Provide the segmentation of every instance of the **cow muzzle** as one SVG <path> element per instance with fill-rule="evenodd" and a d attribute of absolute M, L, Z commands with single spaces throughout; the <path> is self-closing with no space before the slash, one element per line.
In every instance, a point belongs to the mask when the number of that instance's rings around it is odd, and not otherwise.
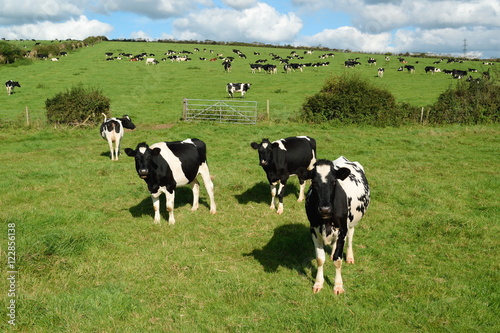
<path fill-rule="evenodd" d="M 320 216 L 323 218 L 327 218 L 331 217 L 332 211 L 332 207 L 330 206 L 322 206 L 318 208 Z"/>
<path fill-rule="evenodd" d="M 263 166 L 267 166 L 268 164 L 269 163 L 265 160 L 261 160 L 260 165 Z"/>
<path fill-rule="evenodd" d="M 136 172 L 138 172 L 139 177 L 143 179 L 147 178 L 148 174 L 148 169 L 140 169 Z"/>

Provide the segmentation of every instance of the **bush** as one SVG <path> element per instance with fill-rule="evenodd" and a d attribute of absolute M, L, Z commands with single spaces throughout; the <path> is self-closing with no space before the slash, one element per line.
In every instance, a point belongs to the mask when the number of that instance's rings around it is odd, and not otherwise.
<path fill-rule="evenodd" d="M 394 96 L 389 92 L 379 88 L 355 75 L 344 75 L 332 77 L 326 80 L 325 84 L 319 93 L 308 98 L 302 107 L 301 115 L 301 119 L 305 121 L 319 123 L 327 121 L 331 121 L 345 123 L 351 123 L 381 125 L 393 125 L 394 122 L 399 122 L 399 116 L 395 112 L 397 106 Z"/>
<path fill-rule="evenodd" d="M 92 125 L 98 123 L 102 113 L 109 114 L 110 100 L 102 94 L 99 90 L 91 88 L 86 89 L 81 85 L 73 87 L 65 92 L 57 94 L 54 98 L 45 100 L 45 105 L 47 112 L 47 121 L 50 123 L 69 124 L 73 124 L 77 125 L 86 124 Z"/>
<path fill-rule="evenodd" d="M 464 124 L 471 124 L 492 123 L 499 122 L 500 118 L 500 86 L 496 85 L 494 81 L 482 79 L 478 81 L 474 80 L 469 82 L 459 82 L 456 88 L 449 88 L 439 96 L 438 100 L 430 109 L 428 121 L 432 124 L 449 124 L 453 123 Z"/>

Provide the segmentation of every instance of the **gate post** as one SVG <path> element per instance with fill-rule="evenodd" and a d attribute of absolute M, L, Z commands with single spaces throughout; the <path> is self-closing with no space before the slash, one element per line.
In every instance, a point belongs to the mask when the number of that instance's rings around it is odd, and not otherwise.
<path fill-rule="evenodd" d="M 187 120 L 188 105 L 188 101 L 187 98 L 184 98 L 183 101 L 183 119 L 186 120 Z"/>

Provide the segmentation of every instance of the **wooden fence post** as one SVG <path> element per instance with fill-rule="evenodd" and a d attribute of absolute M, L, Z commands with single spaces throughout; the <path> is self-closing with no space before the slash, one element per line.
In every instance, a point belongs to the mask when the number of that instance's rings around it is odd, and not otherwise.
<path fill-rule="evenodd" d="M 25 110 L 26 118 L 26 125 L 29 126 L 30 126 L 29 111 L 27 105 Z"/>
<path fill-rule="evenodd" d="M 270 120 L 270 103 L 268 98 L 267 100 L 267 112 L 268 120 Z"/>
<path fill-rule="evenodd" d="M 187 118 L 187 98 L 184 98 L 183 101 L 183 119 L 186 120 Z"/>

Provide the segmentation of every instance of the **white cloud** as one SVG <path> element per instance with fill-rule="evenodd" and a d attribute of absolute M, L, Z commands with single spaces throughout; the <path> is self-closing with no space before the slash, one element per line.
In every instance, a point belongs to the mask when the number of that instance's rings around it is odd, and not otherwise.
<path fill-rule="evenodd" d="M 352 27 L 341 27 L 336 29 L 326 29 L 316 35 L 308 37 L 304 37 L 302 41 L 305 45 L 312 46 L 316 46 L 320 45 L 331 48 L 348 49 L 355 51 L 373 52 L 388 51 L 393 49 L 390 45 L 391 41 L 391 37 L 390 33 L 370 34 L 364 33 Z"/>
<path fill-rule="evenodd" d="M 122 11 L 135 13 L 140 15 L 144 15 L 150 18 L 157 19 L 162 19 L 175 17 L 183 15 L 186 13 L 196 9 L 198 4 L 210 5 L 212 1 L 206 0 L 196 0 L 192 1 L 178 0 L 96 0 L 96 10 L 99 10 L 105 13 L 109 13 L 117 11 Z"/>
<path fill-rule="evenodd" d="M 89 20 L 86 16 L 82 15 L 77 20 L 73 19 L 60 23 L 55 23 L 47 21 L 34 24 L 27 24 L 0 28 L 0 36 L 7 39 L 19 39 L 17 38 L 30 39 L 32 38 L 41 40 L 64 39 L 69 39 L 67 38 L 83 40 L 89 36 L 107 35 L 114 29 L 111 25 L 94 20 Z"/>
<path fill-rule="evenodd" d="M 199 12 L 192 13 L 185 17 L 174 21 L 174 34 L 179 39 L 203 40 L 207 39 L 231 41 L 252 42 L 257 41 L 271 43 L 283 43 L 292 42 L 294 38 L 302 28 L 302 22 L 300 18 L 293 13 L 285 14 L 280 13 L 272 7 L 263 3 L 259 3 L 255 6 L 241 11 L 221 9 L 220 8 L 206 9 Z"/>
<path fill-rule="evenodd" d="M 222 2 L 228 6 L 232 8 L 240 10 L 243 9 L 250 8 L 256 4 L 257 2 L 257 0 L 223 0 Z"/>
<path fill-rule="evenodd" d="M 43 21 L 51 21 L 58 22 L 66 20 L 73 16 L 80 16 L 83 12 L 82 7 L 77 4 L 63 0 L 49 0 L 45 1 L 33 0 L 25 0 L 21 1 L 2 1 L 0 12 L 0 25 L 7 25 L 14 24 L 18 25 Z"/>

